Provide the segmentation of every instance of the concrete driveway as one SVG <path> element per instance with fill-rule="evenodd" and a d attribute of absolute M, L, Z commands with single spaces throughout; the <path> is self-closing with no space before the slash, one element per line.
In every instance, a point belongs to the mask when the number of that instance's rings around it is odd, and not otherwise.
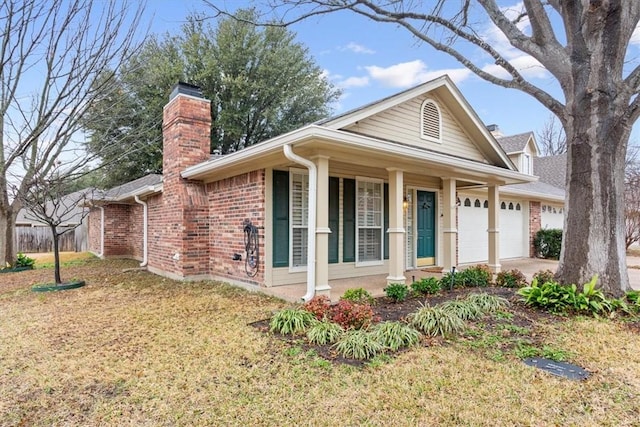
<path fill-rule="evenodd" d="M 386 275 L 378 275 L 330 281 L 332 301 L 338 301 L 347 289 L 356 288 L 363 288 L 370 292 L 374 297 L 385 296 L 384 289 L 386 285 Z M 518 269 L 531 281 L 533 275 L 538 271 L 548 269 L 553 271 L 557 269 L 558 261 L 532 258 L 521 258 L 523 259 L 501 260 L 502 270 Z M 300 302 L 306 291 L 306 283 L 266 288 L 260 288 L 261 292 L 294 302 Z M 640 290 L 640 257 L 627 257 L 627 261 L 630 281 L 632 289 Z M 442 277 L 442 273 L 436 273 L 420 270 L 405 271 L 406 283 L 408 284 L 423 277 L 431 276 Z M 459 269 L 465 269 L 464 265 Z"/>

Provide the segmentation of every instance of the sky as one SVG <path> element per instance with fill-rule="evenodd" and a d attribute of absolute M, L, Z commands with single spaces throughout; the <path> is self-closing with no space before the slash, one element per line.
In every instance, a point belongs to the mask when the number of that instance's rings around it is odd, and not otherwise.
<path fill-rule="evenodd" d="M 413 38 L 406 29 L 396 27 L 392 24 L 377 23 L 350 12 L 346 11 L 311 18 L 292 25 L 289 29 L 297 34 L 296 40 L 309 48 L 311 56 L 324 71 L 331 82 L 342 90 L 342 96 L 334 108 L 335 114 L 365 105 L 445 74 L 449 74 L 472 107 L 486 125 L 496 124 L 506 136 L 530 131 L 538 132 L 551 117 L 551 113 L 532 97 L 515 89 L 506 89 L 487 82 L 476 76 L 452 58 Z M 151 33 L 177 33 L 189 12 L 214 12 L 200 0 L 148 0 L 146 11 L 151 20 Z M 523 75 L 540 87 L 560 97 L 557 83 L 536 61 L 511 47 L 507 42 L 489 22 L 479 22 L 478 26 L 484 39 L 501 51 L 506 58 L 521 68 Z M 210 0 L 223 9 L 231 11 L 251 4 L 251 0 Z M 631 49 L 636 49 L 640 55 L 640 31 L 636 31 L 639 37 L 635 37 Z M 640 136 L 636 126 L 629 142 L 639 144 Z M 487 62 L 484 69 L 496 73 L 496 65 Z M 467 53 L 473 58 L 478 53 L 471 50 Z"/>

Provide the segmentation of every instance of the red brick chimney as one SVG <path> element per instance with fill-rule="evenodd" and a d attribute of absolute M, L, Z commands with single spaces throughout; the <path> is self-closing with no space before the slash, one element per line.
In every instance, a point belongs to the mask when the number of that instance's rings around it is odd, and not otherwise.
<path fill-rule="evenodd" d="M 209 230 L 208 203 L 204 183 L 197 181 L 192 181 L 182 178 L 180 174 L 186 168 L 210 159 L 210 130 L 211 124 L 210 101 L 203 98 L 199 87 L 179 82 L 174 88 L 170 96 L 169 103 L 164 107 L 163 118 L 163 190 L 161 211 L 156 213 L 161 225 L 149 245 L 156 245 L 154 252 L 160 269 L 178 278 L 194 278 L 208 274 L 209 254 Z"/>

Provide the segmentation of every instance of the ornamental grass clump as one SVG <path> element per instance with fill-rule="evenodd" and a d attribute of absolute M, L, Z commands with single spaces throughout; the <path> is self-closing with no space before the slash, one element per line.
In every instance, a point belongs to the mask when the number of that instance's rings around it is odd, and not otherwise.
<path fill-rule="evenodd" d="M 325 320 L 316 322 L 307 329 L 307 339 L 312 343 L 318 345 L 333 344 L 344 332 L 341 326 L 337 324 L 324 319 Z"/>
<path fill-rule="evenodd" d="M 467 301 L 477 306 L 484 314 L 497 312 L 503 309 L 509 305 L 508 300 L 503 297 L 492 295 L 485 293 L 475 293 L 467 296 L 466 301 Z"/>
<path fill-rule="evenodd" d="M 463 320 L 455 313 L 440 306 L 431 306 L 427 305 L 422 307 L 417 311 L 409 316 L 410 324 L 412 326 L 426 335 L 431 336 L 438 336 L 447 337 L 464 330 L 465 324 Z"/>
<path fill-rule="evenodd" d="M 378 341 L 386 348 L 390 350 L 395 351 L 403 347 L 409 347 L 417 344 L 420 340 L 421 335 L 419 331 L 405 323 L 394 321 L 387 321 L 378 324 L 373 328 L 372 332 Z"/>
<path fill-rule="evenodd" d="M 455 315 L 463 320 L 474 320 L 484 315 L 485 313 L 479 306 L 472 302 L 467 300 L 450 300 L 452 301 L 447 301 L 439 305 L 440 308 L 449 312 Z"/>
<path fill-rule="evenodd" d="M 335 350 L 342 356 L 346 358 L 350 358 L 360 360 L 368 360 L 385 351 L 384 345 L 378 340 L 374 333 L 364 330 L 349 330 L 343 334 L 334 346 Z"/>
<path fill-rule="evenodd" d="M 308 327 L 317 322 L 315 315 L 303 309 L 285 309 L 276 313 L 270 320 L 270 332 L 277 332 L 286 335 L 290 334 L 295 335 L 304 333 Z"/>

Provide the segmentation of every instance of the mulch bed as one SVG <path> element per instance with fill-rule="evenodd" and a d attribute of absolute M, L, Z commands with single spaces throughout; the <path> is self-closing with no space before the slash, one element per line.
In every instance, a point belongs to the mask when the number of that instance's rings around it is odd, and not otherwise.
<path fill-rule="evenodd" d="M 531 308 L 525 305 L 517 294 L 517 289 L 491 286 L 484 288 L 456 288 L 452 290 L 443 291 L 435 295 L 408 298 L 404 301 L 396 303 L 391 298 L 385 297 L 377 298 L 373 307 L 374 315 L 382 321 L 400 321 L 405 319 L 424 305 L 428 304 L 433 306 L 449 300 L 462 299 L 472 293 L 486 293 L 506 298 L 510 304 L 504 311 L 513 316 L 508 319 L 508 324 L 533 330 L 540 324 L 564 321 L 565 318 L 540 310 Z M 309 344 L 302 336 L 294 337 L 286 335 L 273 334 L 278 338 L 300 346 L 306 350 L 314 349 L 321 357 L 335 363 L 342 363 L 357 366 L 364 366 L 368 362 L 344 358 L 337 354 L 331 345 L 319 346 Z M 471 329 L 476 328 L 481 328 L 487 333 L 495 333 L 504 322 L 494 316 L 486 316 L 475 322 L 467 322 Z M 426 346 L 439 345 L 448 345 L 450 342 L 440 337 L 433 338 L 425 337 L 422 344 Z M 269 318 L 251 324 L 262 332 L 269 333 Z M 527 337 L 532 344 L 541 344 L 544 340 L 544 336 L 539 333 L 534 333 Z M 468 339 L 463 336 L 458 336 L 458 339 Z"/>

